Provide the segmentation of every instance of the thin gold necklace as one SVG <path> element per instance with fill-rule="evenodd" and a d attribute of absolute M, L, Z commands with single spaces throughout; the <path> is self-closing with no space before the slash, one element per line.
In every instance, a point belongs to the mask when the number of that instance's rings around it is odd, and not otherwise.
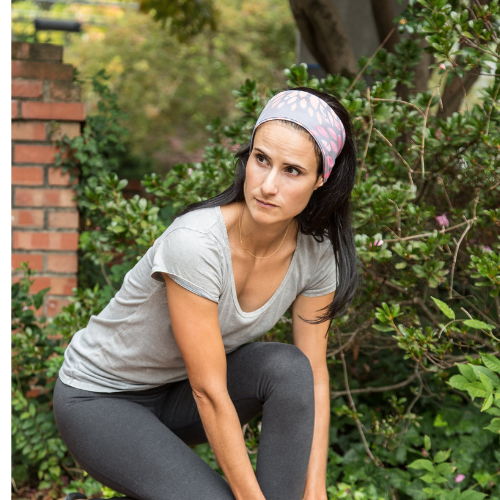
<path fill-rule="evenodd" d="M 242 219 L 245 207 L 245 204 L 241 213 L 241 217 L 239 219 L 239 231 L 240 241 L 241 245 L 245 251 L 255 258 L 260 259 L 264 259 L 274 256 L 281 247 L 286 238 L 288 231 L 289 228 L 291 224 L 292 220 L 291 219 L 288 225 L 284 236 L 280 244 L 276 250 L 271 254 L 267 256 L 261 257 L 257 256 L 253 254 L 244 246 L 242 241 L 241 224 Z"/>

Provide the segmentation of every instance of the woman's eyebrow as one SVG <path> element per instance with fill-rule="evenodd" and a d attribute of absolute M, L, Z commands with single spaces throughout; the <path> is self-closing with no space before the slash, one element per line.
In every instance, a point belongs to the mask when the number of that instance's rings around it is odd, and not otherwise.
<path fill-rule="evenodd" d="M 290 167 L 294 167 L 299 169 L 305 172 L 308 170 L 300 165 L 292 163 L 285 162 L 282 164 Z M 259 148 L 255 147 L 254 149 L 264 156 L 267 158 L 265 159 L 271 160 L 270 156 L 262 150 Z"/>

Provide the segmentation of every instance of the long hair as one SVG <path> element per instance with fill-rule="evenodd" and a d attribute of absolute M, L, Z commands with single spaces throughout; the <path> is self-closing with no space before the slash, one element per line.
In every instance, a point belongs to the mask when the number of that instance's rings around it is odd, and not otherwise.
<path fill-rule="evenodd" d="M 346 134 L 345 142 L 326 183 L 314 191 L 305 209 L 296 216 L 299 226 L 299 231 L 306 235 L 311 235 L 320 243 L 326 238 L 330 239 L 336 261 L 337 285 L 333 301 L 320 311 L 324 312 L 314 320 L 304 320 L 310 323 L 317 324 L 334 319 L 344 313 L 351 303 L 357 290 L 358 280 L 356 252 L 351 221 L 351 210 L 350 199 L 356 176 L 356 146 L 353 138 L 351 121 L 348 112 L 335 97 L 317 90 L 304 87 L 298 87 L 290 90 L 298 90 L 310 93 L 325 101 L 342 121 Z M 211 207 L 223 206 L 231 203 L 244 201 L 244 185 L 246 173 L 246 165 L 251 151 L 249 142 L 236 153 L 235 177 L 233 184 L 224 191 L 213 198 L 192 204 L 179 213 L 177 217 L 196 210 Z M 323 163 L 321 159 L 318 163 L 318 176 L 323 174 Z"/>

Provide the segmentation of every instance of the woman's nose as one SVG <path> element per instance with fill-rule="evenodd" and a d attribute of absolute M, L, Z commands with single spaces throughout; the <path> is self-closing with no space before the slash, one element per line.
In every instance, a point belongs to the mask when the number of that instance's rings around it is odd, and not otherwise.
<path fill-rule="evenodd" d="M 278 173 L 276 169 L 271 169 L 267 174 L 261 186 L 262 193 L 267 196 L 273 195 L 277 194 L 278 190 Z"/>

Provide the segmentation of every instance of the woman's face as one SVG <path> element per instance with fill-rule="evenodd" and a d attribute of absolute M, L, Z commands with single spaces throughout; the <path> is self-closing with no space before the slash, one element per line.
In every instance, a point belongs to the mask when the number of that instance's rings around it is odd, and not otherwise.
<path fill-rule="evenodd" d="M 314 190 L 323 184 L 321 176 L 318 178 L 318 165 L 312 140 L 305 132 L 293 129 L 283 125 L 276 121 L 272 121 L 263 123 L 256 131 L 252 150 L 247 163 L 244 190 L 246 203 L 252 217 L 257 223 L 268 224 L 289 220 L 303 211 L 307 204 Z"/>

